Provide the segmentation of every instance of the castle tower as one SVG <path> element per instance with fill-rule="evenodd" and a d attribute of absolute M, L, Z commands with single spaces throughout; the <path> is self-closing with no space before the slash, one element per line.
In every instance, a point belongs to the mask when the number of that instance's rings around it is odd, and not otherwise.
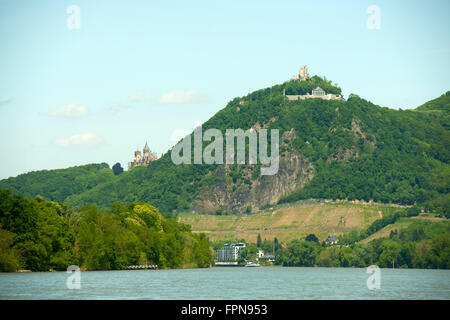
<path fill-rule="evenodd" d="M 300 67 L 299 75 L 299 79 L 300 81 L 304 81 L 307 80 L 308 76 L 308 69 L 307 65 L 304 65 Z"/>
<path fill-rule="evenodd" d="M 143 163 L 146 165 L 150 162 L 149 159 L 150 148 L 148 146 L 147 141 L 143 149 Z"/>
<path fill-rule="evenodd" d="M 135 152 L 135 165 L 140 163 L 142 158 L 141 156 L 141 152 L 138 150 L 136 151 Z"/>
<path fill-rule="evenodd" d="M 143 151 L 144 157 L 145 157 L 149 155 L 150 149 L 148 146 L 147 141 L 144 148 L 143 147 Z"/>

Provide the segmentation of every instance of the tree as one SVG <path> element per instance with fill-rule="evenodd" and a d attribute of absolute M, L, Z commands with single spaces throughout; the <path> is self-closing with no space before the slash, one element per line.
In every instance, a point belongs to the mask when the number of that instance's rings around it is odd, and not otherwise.
<path fill-rule="evenodd" d="M 122 173 L 123 172 L 123 168 L 122 168 L 120 163 L 116 163 L 112 168 L 114 175 L 118 175 Z"/>
<path fill-rule="evenodd" d="M 321 267 L 335 267 L 339 266 L 339 249 L 336 247 L 332 247 L 325 249 L 321 252 L 317 258 L 317 265 Z"/>
<path fill-rule="evenodd" d="M 279 241 L 276 236 L 273 241 L 274 251 L 278 251 L 276 250 L 280 249 L 281 245 L 280 246 Z"/>
<path fill-rule="evenodd" d="M 427 258 L 431 267 L 441 269 L 450 269 L 450 234 L 443 234 L 435 237 L 431 242 L 431 249 L 428 254 Z"/>
<path fill-rule="evenodd" d="M 401 245 L 395 242 L 386 240 L 387 241 L 383 241 L 380 247 L 381 251 L 381 253 L 379 257 L 379 261 L 380 267 L 393 267 L 396 263 L 398 266 L 398 261 L 400 257 L 401 247 Z"/>
<path fill-rule="evenodd" d="M 18 260 L 14 251 L 11 247 L 13 242 L 13 238 L 14 234 L 6 230 L 0 229 L 0 271 L 16 271 L 18 267 Z"/>
<path fill-rule="evenodd" d="M 253 243 L 248 243 L 245 248 L 240 252 L 238 261 L 240 262 L 245 261 L 251 261 L 255 259 L 257 254 L 258 250 L 257 246 Z"/>
<path fill-rule="evenodd" d="M 261 248 L 262 242 L 260 234 L 258 232 L 257 241 L 257 247 L 260 248 Z"/>
<path fill-rule="evenodd" d="M 314 242 L 310 242 L 296 239 L 291 241 L 286 249 L 280 249 L 276 257 L 275 264 L 280 264 L 284 266 L 314 266 L 317 257 L 320 253 L 321 247 Z"/>
<path fill-rule="evenodd" d="M 319 239 L 314 235 L 316 234 L 310 234 L 304 239 L 307 241 L 314 242 L 318 243 L 319 241 Z"/>

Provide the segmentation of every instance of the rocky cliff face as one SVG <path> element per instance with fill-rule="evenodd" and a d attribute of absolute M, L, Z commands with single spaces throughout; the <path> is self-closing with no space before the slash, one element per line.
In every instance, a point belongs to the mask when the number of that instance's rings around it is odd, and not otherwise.
<path fill-rule="evenodd" d="M 314 176 L 314 166 L 298 151 L 288 146 L 297 136 L 293 127 L 290 131 L 285 131 L 280 140 L 280 160 L 278 173 L 272 176 L 268 175 L 263 176 L 255 172 L 256 167 L 247 165 L 237 165 L 232 168 L 227 165 L 219 167 L 212 173 L 215 177 L 215 183 L 210 187 L 206 187 L 201 191 L 202 199 L 193 202 L 191 208 L 197 212 L 203 212 L 214 213 L 220 210 L 235 212 L 241 212 L 257 211 L 266 206 L 277 203 L 280 198 L 297 189 L 303 188 Z M 355 144 L 348 148 L 339 148 L 337 152 L 329 156 L 327 162 L 345 162 L 353 157 L 357 158 L 359 155 L 356 148 L 356 142 L 360 139 L 374 149 L 376 141 L 375 137 L 362 129 L 361 123 L 357 119 L 352 119 L 351 128 L 337 127 L 330 127 L 330 131 L 342 130 L 352 136 Z M 252 128 L 256 130 L 267 128 L 268 124 L 261 125 L 256 123 Z M 232 171 L 239 172 L 239 178 L 233 177 Z M 276 121 L 274 117 L 270 122 Z"/>
<path fill-rule="evenodd" d="M 230 175 L 230 165 L 219 166 L 212 174 L 216 176 L 216 180 L 212 187 L 204 188 L 201 199 L 192 203 L 192 210 L 199 212 L 217 212 L 217 210 L 222 210 L 234 212 L 240 212 L 257 211 L 263 207 L 271 204 L 275 204 L 281 197 L 294 190 L 302 187 L 314 177 L 314 169 L 312 165 L 302 154 L 297 151 L 292 149 L 281 152 L 279 158 L 280 160 L 278 173 L 274 175 L 265 175 L 255 174 L 256 166 L 242 165 L 236 165 L 237 169 L 240 173 L 240 179 L 233 179 Z M 296 137 L 294 129 L 283 133 L 281 146 L 286 146 L 290 141 Z"/>

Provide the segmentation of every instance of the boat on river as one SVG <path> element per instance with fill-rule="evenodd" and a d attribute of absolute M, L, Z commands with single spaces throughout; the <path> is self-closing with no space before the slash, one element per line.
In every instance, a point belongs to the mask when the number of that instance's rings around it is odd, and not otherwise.
<path fill-rule="evenodd" d="M 260 267 L 260 264 L 259 263 L 255 263 L 255 262 L 250 261 L 246 263 L 245 267 Z"/>

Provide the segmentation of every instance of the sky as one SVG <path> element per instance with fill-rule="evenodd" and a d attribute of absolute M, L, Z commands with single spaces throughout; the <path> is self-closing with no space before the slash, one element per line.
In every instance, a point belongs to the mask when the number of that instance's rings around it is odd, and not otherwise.
<path fill-rule="evenodd" d="M 158 156 L 170 149 L 180 137 L 211 117 L 236 97 L 289 80 L 304 65 L 308 65 L 310 75 L 325 76 L 341 87 L 345 98 L 352 92 L 378 105 L 396 109 L 414 108 L 450 90 L 450 19 L 450 1 L 377 1 L 278 1 L 250 0 L 206 1 L 70 0 L 0 0 L 0 179 L 31 171 L 105 162 L 111 166 L 119 161 L 126 170 L 127 163 L 133 159 L 136 148 L 142 149 L 146 141 Z"/>

